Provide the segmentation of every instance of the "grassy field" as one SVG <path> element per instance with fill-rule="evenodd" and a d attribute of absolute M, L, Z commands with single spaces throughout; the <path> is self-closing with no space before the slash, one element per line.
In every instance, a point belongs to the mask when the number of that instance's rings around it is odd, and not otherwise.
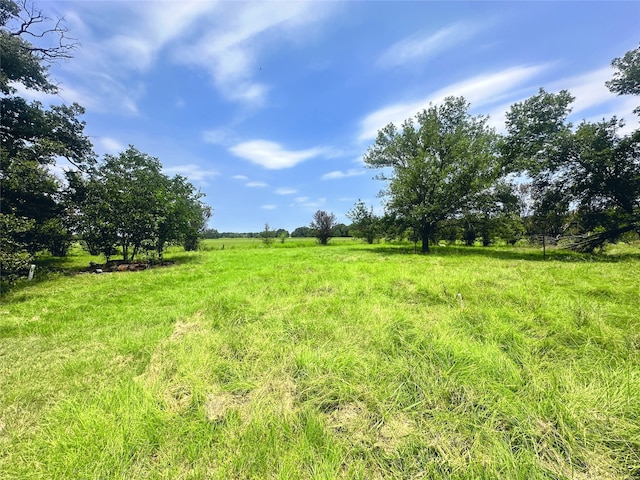
<path fill-rule="evenodd" d="M 620 249 L 595 257 L 553 252 L 545 263 L 536 249 L 436 247 L 430 255 L 414 255 L 412 245 L 365 245 L 348 239 L 322 248 L 306 240 L 263 247 L 258 241 L 220 240 L 206 242 L 202 252 L 169 252 L 176 265 L 137 272 L 101 274 L 50 274 L 47 279 L 21 286 L 0 299 L 0 478 L 5 479 L 360 478 L 513 478 L 640 479 L 640 260 L 637 251 Z M 77 252 L 64 262 L 46 262 L 59 269 L 85 267 L 92 258 Z"/>

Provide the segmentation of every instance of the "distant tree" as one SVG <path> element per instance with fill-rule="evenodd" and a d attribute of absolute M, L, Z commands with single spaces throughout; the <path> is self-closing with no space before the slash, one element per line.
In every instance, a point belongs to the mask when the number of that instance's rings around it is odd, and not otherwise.
<path fill-rule="evenodd" d="M 368 244 L 372 244 L 379 236 L 380 232 L 380 225 L 379 218 L 373 213 L 373 207 L 367 208 L 365 204 L 362 200 L 358 200 L 352 209 L 346 215 L 352 222 L 350 230 L 350 234 L 355 237 L 364 239 Z"/>
<path fill-rule="evenodd" d="M 282 237 L 287 238 L 289 237 L 289 233 L 286 229 L 280 228 L 275 231 L 275 235 L 277 238 L 281 238 Z"/>
<path fill-rule="evenodd" d="M 270 227 L 268 223 L 265 223 L 265 225 L 264 229 L 260 234 L 261 240 L 262 238 L 262 243 L 268 246 L 272 244 L 274 240 L 275 234 L 275 233 Z"/>
<path fill-rule="evenodd" d="M 350 227 L 343 223 L 336 223 L 332 229 L 331 236 L 332 237 L 349 237 L 350 235 Z"/>
<path fill-rule="evenodd" d="M 611 65 L 617 70 L 614 74 L 613 79 L 605 83 L 609 90 L 619 95 L 640 95 L 640 44 L 638 47 L 625 53 L 624 57 L 616 58 L 613 60 Z M 640 115 L 640 107 L 637 107 L 634 112 Z"/>
<path fill-rule="evenodd" d="M 297 238 L 304 237 L 314 237 L 314 233 L 312 229 L 310 227 L 304 226 L 303 227 L 299 227 L 297 228 L 291 233 L 291 237 Z"/>
<path fill-rule="evenodd" d="M 221 238 L 221 234 L 215 229 L 209 228 L 208 229 L 204 229 L 200 235 L 202 239 L 216 239 Z"/>
<path fill-rule="evenodd" d="M 322 245 L 327 245 L 328 242 L 332 235 L 332 231 L 336 224 L 336 219 L 334 214 L 319 210 L 314 215 L 310 227 L 318 241 Z"/>
<path fill-rule="evenodd" d="M 391 174 L 382 173 L 379 178 L 388 181 L 386 208 L 400 221 L 420 234 L 423 252 L 429 252 L 429 239 L 435 236 L 440 223 L 457 215 L 473 201 L 477 194 L 491 185 L 498 175 L 498 162 L 496 148 L 496 135 L 487 125 L 487 118 L 480 116 L 473 117 L 468 113 L 469 105 L 463 98 L 447 97 L 441 106 L 432 106 L 403 123 L 400 132 L 392 123 L 379 131 L 375 144 L 365 153 L 364 161 L 370 168 L 390 168 Z"/>

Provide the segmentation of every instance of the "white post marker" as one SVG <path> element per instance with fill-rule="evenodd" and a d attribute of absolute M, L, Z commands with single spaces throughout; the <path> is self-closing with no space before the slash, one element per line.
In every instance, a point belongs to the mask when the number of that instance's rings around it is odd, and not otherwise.
<path fill-rule="evenodd" d="M 32 281 L 33 279 L 34 274 L 36 267 L 36 265 L 35 264 L 31 264 L 28 276 L 28 281 Z"/>

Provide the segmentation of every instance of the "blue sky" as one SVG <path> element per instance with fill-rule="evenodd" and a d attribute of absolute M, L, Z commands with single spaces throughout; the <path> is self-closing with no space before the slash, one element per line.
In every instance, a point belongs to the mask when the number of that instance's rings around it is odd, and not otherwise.
<path fill-rule="evenodd" d="M 51 74 L 62 90 L 55 98 L 35 96 L 47 103 L 78 102 L 86 108 L 87 130 L 98 154 L 122 152 L 129 143 L 161 160 L 167 174 L 185 174 L 206 196 L 205 201 L 215 209 L 210 226 L 221 231 L 261 231 L 267 222 L 273 229 L 306 226 L 317 209 L 333 212 L 340 222 L 349 223 L 345 215 L 360 198 L 381 212 L 382 200 L 376 195 L 383 186 L 362 163 L 362 155 L 373 142 L 377 130 L 390 122 L 399 122 L 449 95 L 465 95 L 474 113 L 490 115 L 490 123 L 500 132 L 504 127 L 504 114 L 512 103 L 529 98 L 542 86 L 549 91 L 568 89 L 576 98 L 571 121 L 597 120 L 614 115 L 627 119 L 627 131 L 638 127 L 638 118 L 631 113 L 639 99 L 613 96 L 603 84 L 612 76 L 611 60 L 636 47 L 640 39 L 640 2 L 329 2 L 89 1 L 40 1 L 45 14 L 64 16 L 71 35 L 82 43 L 72 60 L 52 67 Z"/>

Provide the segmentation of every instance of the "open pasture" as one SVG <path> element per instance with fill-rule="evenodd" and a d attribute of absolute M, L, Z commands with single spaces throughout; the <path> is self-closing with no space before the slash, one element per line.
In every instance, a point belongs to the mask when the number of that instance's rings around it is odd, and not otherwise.
<path fill-rule="evenodd" d="M 636 251 L 623 249 L 595 257 L 553 252 L 546 262 L 532 249 L 436 247 L 431 255 L 413 255 L 413 245 L 366 245 L 349 240 L 324 247 L 290 241 L 264 248 L 259 241 L 222 240 L 206 241 L 202 252 L 170 251 L 175 266 L 123 273 L 66 275 L 20 287 L 0 299 L 0 479 L 299 478 L 527 478 L 628 479 L 640 477 L 640 263 Z M 77 254 L 64 262 L 75 267 L 92 259 Z"/>

